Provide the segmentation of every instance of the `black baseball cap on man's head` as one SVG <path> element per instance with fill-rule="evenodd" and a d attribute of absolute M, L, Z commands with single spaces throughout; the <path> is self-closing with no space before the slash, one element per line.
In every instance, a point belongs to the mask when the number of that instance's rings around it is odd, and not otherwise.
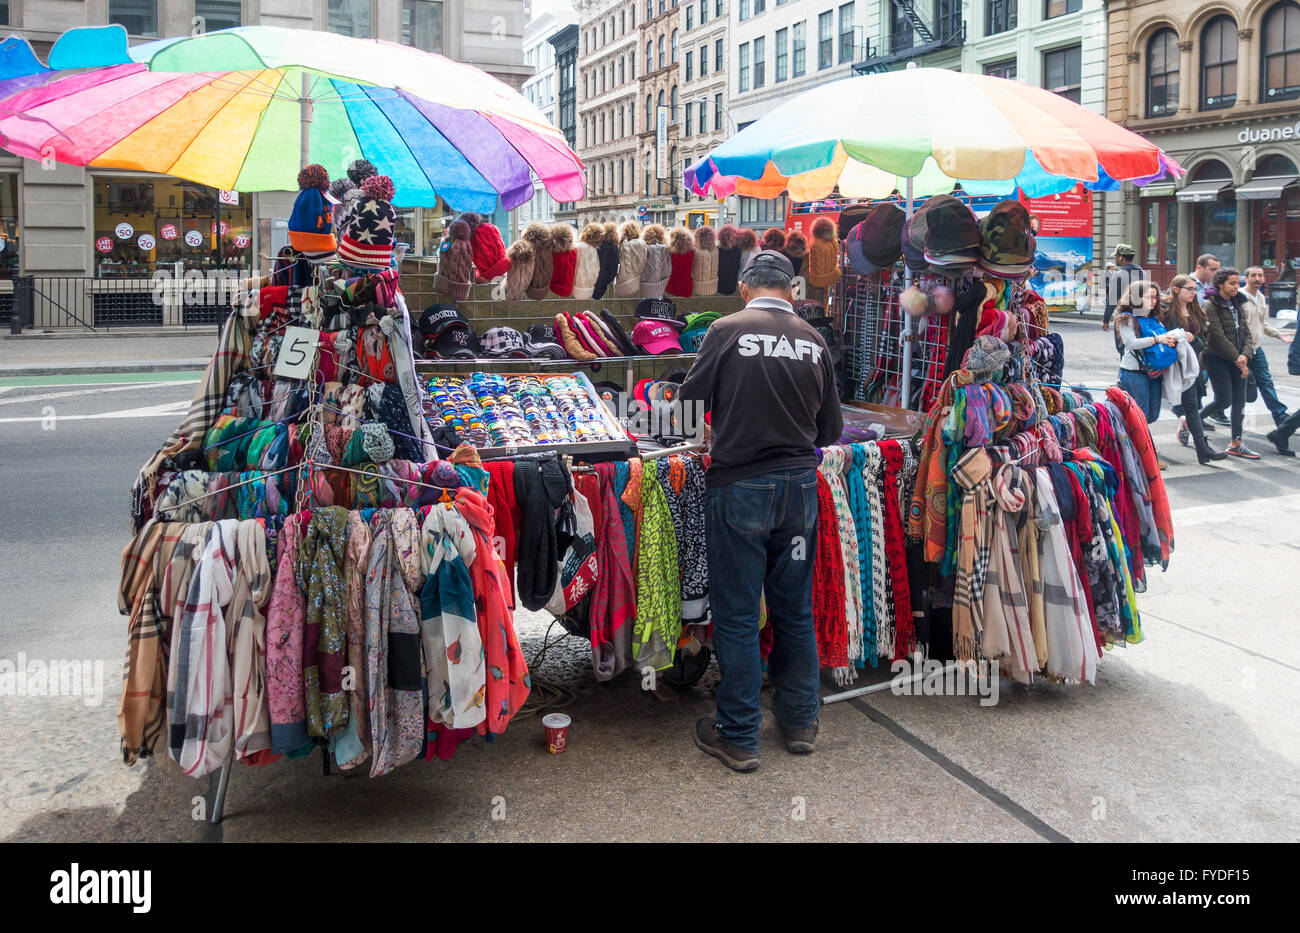
<path fill-rule="evenodd" d="M 795 275 L 793 264 L 785 254 L 774 250 L 759 250 L 752 255 L 742 270 L 742 276 L 751 269 L 765 267 L 781 271 L 792 279 Z"/>

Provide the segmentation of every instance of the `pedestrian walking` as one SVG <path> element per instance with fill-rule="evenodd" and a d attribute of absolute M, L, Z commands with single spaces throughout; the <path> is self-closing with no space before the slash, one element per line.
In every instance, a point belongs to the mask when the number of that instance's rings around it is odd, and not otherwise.
<path fill-rule="evenodd" d="M 768 662 L 773 687 L 772 710 L 791 753 L 812 753 L 818 729 L 819 667 L 811 599 L 813 556 L 807 548 L 816 540 L 818 489 L 816 449 L 838 441 L 843 425 L 832 358 L 821 335 L 793 311 L 793 263 L 779 251 L 756 252 L 741 273 L 739 288 L 746 307 L 712 324 L 678 396 L 711 412 L 712 460 L 707 476 L 706 530 L 714 645 L 721 676 L 716 692 L 716 715 L 697 720 L 694 741 L 700 749 L 738 772 L 757 769 L 761 674 L 758 603 L 764 595 L 774 640 Z"/>
<path fill-rule="evenodd" d="M 1160 317 L 1167 330 L 1183 329 L 1199 365 L 1207 343 L 1208 321 L 1196 298 L 1196 284 L 1192 276 L 1180 273 L 1172 280 L 1168 294 L 1162 298 L 1160 305 Z M 1213 426 L 1202 422 L 1200 415 L 1201 402 L 1205 393 L 1203 372 L 1199 372 L 1194 383 L 1184 391 L 1172 409 L 1181 419 L 1176 437 L 1184 447 L 1193 441 L 1198 461 L 1203 465 L 1213 461 L 1226 459 L 1227 454 L 1213 449 L 1206 438 L 1206 431 L 1213 431 Z"/>
<path fill-rule="evenodd" d="M 1272 324 L 1267 296 L 1264 291 L 1265 273 L 1261 266 L 1251 266 L 1246 271 L 1246 283 L 1240 292 L 1246 298 L 1249 325 L 1255 349 L 1248 365 L 1258 391 L 1276 426 L 1280 426 L 1288 417 L 1286 406 L 1278 397 L 1262 342 L 1265 335 L 1289 344 L 1293 337 L 1285 334 Z"/>
<path fill-rule="evenodd" d="M 1172 348 L 1177 347 L 1178 335 L 1168 332 L 1154 315 L 1160 298 L 1159 288 L 1150 281 L 1141 280 L 1132 283 L 1118 304 L 1115 315 L 1115 335 L 1123 348 L 1118 377 L 1119 386 L 1131 396 L 1144 413 L 1148 425 L 1158 420 L 1162 405 L 1163 383 L 1159 373 L 1150 364 L 1147 351 L 1157 346 Z M 1167 469 L 1168 463 L 1157 453 L 1157 460 L 1161 469 Z"/>
<path fill-rule="evenodd" d="M 1231 406 L 1231 440 L 1226 452 L 1230 455 L 1250 459 L 1259 459 L 1259 455 L 1248 449 L 1242 439 L 1247 376 L 1254 347 L 1247 319 L 1246 300 L 1240 293 L 1238 271 L 1231 267 L 1222 267 L 1216 271 L 1201 306 L 1206 315 L 1208 324 L 1208 341 L 1204 356 L 1204 365 L 1214 391 L 1215 402 L 1201 410 L 1202 419 L 1214 410 L 1214 405 L 1223 400 Z"/>
<path fill-rule="evenodd" d="M 1198 301 L 1203 301 L 1207 290 L 1212 284 L 1214 276 L 1221 266 L 1220 260 L 1214 255 L 1208 253 L 1200 255 L 1197 259 L 1193 276 L 1196 280 Z"/>
<path fill-rule="evenodd" d="M 1109 330 L 1111 320 L 1119 305 L 1133 283 L 1148 278 L 1146 271 L 1135 263 L 1136 251 L 1130 244 L 1121 243 L 1116 246 L 1114 253 L 1114 268 L 1108 267 L 1106 275 L 1106 302 L 1103 314 L 1102 330 Z"/>

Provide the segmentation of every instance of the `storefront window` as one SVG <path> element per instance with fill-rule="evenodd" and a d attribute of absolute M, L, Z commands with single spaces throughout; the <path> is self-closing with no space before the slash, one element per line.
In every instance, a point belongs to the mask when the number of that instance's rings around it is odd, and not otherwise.
<path fill-rule="evenodd" d="M 158 36 L 157 21 L 157 0 L 109 0 L 109 22 L 123 26 L 129 34 L 143 36 Z"/>
<path fill-rule="evenodd" d="M 1177 262 L 1178 218 L 1177 202 L 1171 199 L 1166 202 L 1165 213 L 1164 263 L 1169 266 L 1175 266 Z"/>
<path fill-rule="evenodd" d="M 1146 249 L 1143 259 L 1146 264 L 1154 264 L 1157 260 L 1158 241 L 1159 205 L 1154 201 L 1148 201 L 1145 206 L 1146 217 L 1145 228 L 1145 239 Z"/>
<path fill-rule="evenodd" d="M 16 174 L 0 174 L 0 279 L 12 279 L 18 272 L 19 240 L 17 196 L 18 191 Z"/>
<path fill-rule="evenodd" d="M 1293 189 L 1288 191 L 1279 199 L 1260 203 L 1258 234 L 1260 246 L 1260 264 L 1270 276 L 1284 274 L 1289 263 L 1293 271 L 1300 270 L 1300 191 Z"/>
<path fill-rule="evenodd" d="M 351 37 L 368 38 L 370 34 L 370 0 L 329 0 L 328 9 L 328 31 Z"/>
<path fill-rule="evenodd" d="M 96 276 L 147 276 L 160 267 L 172 267 L 179 262 L 185 269 L 217 269 L 250 270 L 252 257 L 251 196 L 226 192 L 174 178 L 97 176 L 94 181 L 94 223 L 93 240 Z"/>
<path fill-rule="evenodd" d="M 1195 204 L 1198 240 L 1194 255 L 1209 253 L 1217 256 L 1222 264 L 1231 265 L 1235 263 L 1236 241 L 1236 224 L 1237 204 L 1234 196 L 1230 194 L 1225 197 L 1221 196 L 1218 200 Z"/>

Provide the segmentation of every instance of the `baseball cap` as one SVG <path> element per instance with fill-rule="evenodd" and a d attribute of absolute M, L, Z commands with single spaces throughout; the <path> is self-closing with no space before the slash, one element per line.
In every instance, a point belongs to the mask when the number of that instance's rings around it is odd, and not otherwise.
<path fill-rule="evenodd" d="M 688 316 L 686 320 L 686 327 L 681 336 L 681 344 L 683 349 L 689 352 L 698 351 L 710 324 L 722 316 L 720 312 L 700 312 Z"/>
<path fill-rule="evenodd" d="M 970 266 L 979 260 L 981 240 L 979 223 L 974 214 L 965 204 L 951 196 L 941 196 L 926 202 L 927 213 L 924 256 L 932 267 Z"/>
<path fill-rule="evenodd" d="M 678 336 L 678 329 L 672 323 L 659 320 L 643 320 L 634 327 L 632 337 L 634 343 L 648 354 L 655 355 L 667 352 L 681 353 L 682 349 Z"/>
<path fill-rule="evenodd" d="M 661 321 L 670 324 L 679 331 L 683 329 L 685 325 L 677 313 L 675 302 L 666 298 L 642 298 L 637 304 L 635 313 L 637 318 L 642 320 Z M 634 334 L 633 343 L 637 342 Z"/>
<path fill-rule="evenodd" d="M 443 358 L 473 359 L 478 357 L 481 351 L 477 336 L 466 318 L 454 306 L 434 304 L 421 313 L 418 325 L 425 347 L 432 347 L 433 352 Z"/>
<path fill-rule="evenodd" d="M 1116 247 L 1114 253 L 1116 256 L 1125 257 L 1136 257 L 1136 250 L 1132 245 L 1125 243 L 1119 243 Z"/>
<path fill-rule="evenodd" d="M 759 267 L 770 267 L 781 271 L 793 279 L 795 274 L 793 264 L 785 254 L 774 250 L 759 250 L 752 254 L 742 270 L 742 274 L 750 268 Z"/>
<path fill-rule="evenodd" d="M 510 327 L 498 326 L 487 330 L 480 340 L 480 345 L 486 356 L 491 357 L 508 357 L 523 358 L 529 355 L 525 339 L 520 332 Z"/>
<path fill-rule="evenodd" d="M 1004 200 L 995 206 L 981 222 L 980 264 L 982 268 L 997 275 L 1018 277 L 1026 273 L 1032 264 L 1036 246 L 1036 239 L 1031 231 L 1029 213 L 1022 203 L 1015 200 Z"/>

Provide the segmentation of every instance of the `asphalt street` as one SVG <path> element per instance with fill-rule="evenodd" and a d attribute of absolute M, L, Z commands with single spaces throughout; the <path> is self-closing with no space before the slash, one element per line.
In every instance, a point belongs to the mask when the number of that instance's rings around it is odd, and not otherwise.
<path fill-rule="evenodd" d="M 559 757 L 546 754 L 539 714 L 521 718 L 493 745 L 471 740 L 448 763 L 412 764 L 377 780 L 323 775 L 320 756 L 233 771 L 225 822 L 214 828 L 203 820 L 209 781 L 184 778 L 165 759 L 128 768 L 121 763 L 115 720 L 127 626 L 115 605 L 120 553 L 128 538 L 127 493 L 134 475 L 183 415 L 197 372 L 0 378 L 0 662 L 83 660 L 103 671 L 98 697 L 0 695 L 0 840 L 350 841 L 615 840 L 1291 841 L 1300 836 L 1300 644 L 1294 628 L 1300 596 L 1300 463 L 1275 456 L 1261 434 L 1272 425 L 1260 402 L 1251 407 L 1247 438 L 1264 459 L 1203 467 L 1174 438 L 1176 420 L 1166 411 L 1153 430 L 1170 467 L 1166 479 L 1175 518 L 1176 550 L 1167 572 L 1152 569 L 1149 591 L 1139 597 L 1146 643 L 1106 654 L 1095 686 L 1002 686 L 996 705 L 982 707 L 976 697 L 907 697 L 881 693 L 824 707 L 818 753 L 810 757 L 787 756 L 768 717 L 758 772 L 735 775 L 693 748 L 691 723 L 711 709 L 712 675 L 688 693 L 646 692 L 630 673 L 607 685 L 594 682 L 587 644 L 554 631 L 543 650 L 548 617 L 520 617 L 519 627 L 538 691 L 573 716 L 569 750 Z M 1069 382 L 1102 387 L 1115 379 L 1114 345 L 1094 322 L 1063 321 Z M 1284 402 L 1300 407 L 1300 378 L 1286 375 L 1284 343 L 1266 340 Z"/>

